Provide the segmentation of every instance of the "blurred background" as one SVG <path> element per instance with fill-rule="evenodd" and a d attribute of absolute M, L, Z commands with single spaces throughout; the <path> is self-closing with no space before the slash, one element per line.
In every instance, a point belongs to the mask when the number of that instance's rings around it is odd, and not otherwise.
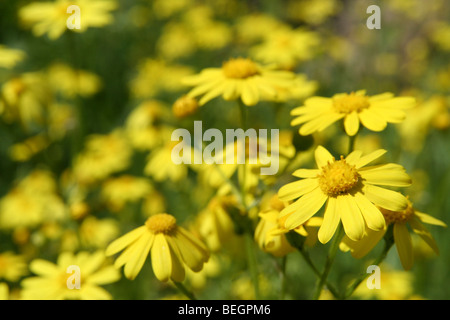
<path fill-rule="evenodd" d="M 362 131 L 356 143 L 364 152 L 379 148 L 389 149 L 388 161 L 402 164 L 414 180 L 407 192 L 417 208 L 449 224 L 450 217 L 450 2 L 443 0 L 358 0 L 354 1 L 334 0 L 209 0 L 135 0 L 73 1 L 81 7 L 82 30 L 69 30 L 66 26 L 68 1 L 0 1 L 0 282 L 7 285 L 9 299 L 21 298 L 21 281 L 33 275 L 27 266 L 34 258 L 55 262 L 60 253 L 102 250 L 113 240 L 144 223 L 148 216 L 165 211 L 177 217 L 179 224 L 195 229 L 198 224 L 210 220 L 198 218 L 217 208 L 211 202 L 226 183 L 201 169 L 170 164 L 170 134 L 174 128 L 193 129 L 194 120 L 203 120 L 203 128 L 238 128 L 238 108 L 231 102 L 215 99 L 191 113 L 179 115 L 172 111 L 173 104 L 190 89 L 179 80 L 205 68 L 218 67 L 232 57 L 249 57 L 263 64 L 273 64 L 303 76 L 298 96 L 283 103 L 263 102 L 249 109 L 249 125 L 254 128 L 278 128 L 290 137 L 286 144 L 296 150 L 295 164 L 268 186 L 274 192 L 289 179 L 294 167 L 310 167 L 309 151 L 319 142 L 337 153 L 345 149 L 347 143 L 337 125 L 319 135 L 300 137 L 296 128 L 290 127 L 290 110 L 312 95 L 326 96 L 363 89 L 370 95 L 386 92 L 416 97 L 418 103 L 402 124 L 390 125 L 381 133 Z M 429 226 L 440 250 L 438 257 L 420 241 L 415 242 L 415 264 L 411 271 L 403 271 L 394 248 L 387 256 L 382 293 L 363 292 L 353 298 L 396 299 L 450 299 L 450 238 L 447 228 Z M 201 299 L 252 299 L 251 283 L 238 235 L 214 248 L 211 261 L 202 273 L 188 276 L 189 285 Z M 148 261 L 135 282 L 123 278 L 104 287 L 114 299 L 168 299 L 181 297 L 171 285 L 156 281 Z M 299 254 L 292 253 L 287 261 L 288 284 L 285 299 L 308 299 L 316 281 Z M 261 291 L 267 299 L 278 299 L 280 260 L 262 251 L 257 252 Z M 342 284 L 363 271 L 363 262 L 352 258 L 349 254 L 340 253 L 330 276 L 330 282 Z M 365 11 L 373 3 L 381 9 L 381 28 L 371 30 L 365 25 L 371 14 Z M 324 263 L 326 249 L 319 245 L 311 249 L 311 256 L 320 266 Z M 19 262 L 13 264 L 7 255 L 17 257 Z M 261 189 L 255 188 L 254 197 L 259 198 Z"/>

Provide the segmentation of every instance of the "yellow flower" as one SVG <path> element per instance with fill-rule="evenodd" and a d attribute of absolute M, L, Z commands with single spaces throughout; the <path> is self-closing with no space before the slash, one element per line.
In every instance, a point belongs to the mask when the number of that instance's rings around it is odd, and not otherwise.
<path fill-rule="evenodd" d="M 121 210 L 127 202 L 135 202 L 145 197 L 153 188 L 150 181 L 148 179 L 129 175 L 122 175 L 118 177 L 110 178 L 103 183 L 101 192 L 101 196 L 111 210 L 116 212 Z"/>
<path fill-rule="evenodd" d="M 25 58 L 25 54 L 26 53 L 21 50 L 17 49 L 10 49 L 3 45 L 0 45 L 0 68 L 5 68 L 10 69 L 14 67 L 14 66 Z"/>
<path fill-rule="evenodd" d="M 408 227 L 409 226 L 413 232 L 421 237 L 436 254 L 439 254 L 439 250 L 435 241 L 431 234 L 423 224 L 428 224 L 446 227 L 445 223 L 425 213 L 415 210 L 411 202 L 408 199 L 406 208 L 402 210 L 389 210 L 382 208 L 379 208 L 386 221 L 386 227 L 378 231 L 368 230 L 366 235 L 359 241 L 353 241 L 345 236 L 339 248 L 344 251 L 351 251 L 352 256 L 356 258 L 360 258 L 366 255 L 383 238 L 387 231 L 389 226 L 392 225 L 393 231 L 393 237 L 401 263 L 404 269 L 408 270 L 412 268 L 414 260 L 413 249 L 411 237 Z"/>
<path fill-rule="evenodd" d="M 94 216 L 87 216 L 82 222 L 79 228 L 78 232 L 81 244 L 86 247 L 92 247 L 101 249 L 105 248 L 112 240 L 118 236 L 119 232 L 119 224 L 117 220 L 105 218 L 106 219 L 99 219 Z"/>
<path fill-rule="evenodd" d="M 165 282 L 170 279 L 176 282 L 182 282 L 185 277 L 185 266 L 195 272 L 202 270 L 204 263 L 208 261 L 209 257 L 209 252 L 204 244 L 189 232 L 176 224 L 176 219 L 171 215 L 165 213 L 161 213 L 148 218 L 144 225 L 133 230 L 111 243 L 106 250 L 106 254 L 109 256 L 124 250 L 115 262 L 115 267 L 118 268 L 124 266 L 124 272 L 126 277 L 131 280 L 135 279 L 143 266 L 148 254 L 150 253 L 153 271 L 158 280 Z"/>
<path fill-rule="evenodd" d="M 255 230 L 254 238 L 261 250 L 269 253 L 277 257 L 282 257 L 295 250 L 288 241 L 285 235 L 289 230 L 284 227 L 284 223 L 287 217 L 279 218 L 279 212 L 286 207 L 286 203 L 280 201 L 276 194 L 270 198 L 268 207 L 259 213 L 260 220 Z M 317 233 L 314 227 L 320 227 L 322 219 L 318 217 L 313 217 L 300 226 L 296 227 L 293 231 L 304 237 L 306 237 L 305 242 L 306 245 L 311 246 L 317 241 Z"/>
<path fill-rule="evenodd" d="M 17 255 L 10 251 L 0 253 L 0 279 L 4 279 L 13 282 L 19 280 L 23 276 L 27 274 L 27 267 L 24 256 Z"/>
<path fill-rule="evenodd" d="M 50 40 L 55 40 L 61 36 L 68 29 L 67 22 L 72 13 L 67 13 L 68 6 L 77 5 L 80 9 L 80 29 L 71 29 L 74 31 L 83 32 L 90 27 L 101 27 L 111 23 L 113 19 L 109 11 L 116 9 L 117 5 L 115 1 L 109 0 L 78 0 L 74 1 L 66 0 L 58 0 L 53 2 L 33 2 L 19 9 L 19 17 L 25 26 L 32 28 L 32 31 L 35 36 L 41 36 L 47 33 Z"/>
<path fill-rule="evenodd" d="M 9 288 L 7 284 L 6 283 L 0 282 L 0 300 L 8 300 L 9 298 Z"/>
<path fill-rule="evenodd" d="M 30 270 L 38 276 L 24 279 L 21 283 L 23 288 L 22 293 L 22 298 L 26 300 L 54 300 L 71 299 L 94 300 L 108 300 L 113 298 L 109 292 L 99 286 L 117 282 L 120 278 L 120 274 L 112 265 L 108 264 L 105 254 L 101 250 L 94 253 L 81 252 L 76 255 L 70 252 L 61 253 L 58 258 L 56 264 L 42 259 L 35 259 L 30 264 Z M 78 275 L 76 269 L 72 270 L 71 266 L 78 267 L 79 274 Z M 79 289 L 75 286 L 79 279 Z M 76 287 L 71 288 L 71 284 Z"/>
<path fill-rule="evenodd" d="M 378 132 L 384 130 L 388 123 L 400 123 L 406 117 L 405 110 L 414 106 L 416 100 L 411 97 L 395 97 L 390 93 L 385 93 L 376 95 L 370 97 L 366 95 L 364 89 L 350 94 L 344 93 L 336 94 L 332 98 L 320 97 L 313 97 L 309 98 L 305 101 L 304 106 L 298 107 L 291 111 L 291 115 L 299 116 L 292 120 L 291 125 L 295 126 L 302 124 L 299 130 L 300 135 L 308 135 L 323 130 L 338 120 L 344 119 L 344 125 L 346 133 L 350 136 L 354 136 L 358 131 L 360 127 L 360 123 L 369 130 Z"/>
<path fill-rule="evenodd" d="M 100 134 L 94 134 L 88 137 L 84 149 L 75 159 L 73 170 L 77 181 L 82 184 L 90 184 L 101 180 L 107 178 L 110 174 L 121 171 L 128 167 L 132 152 L 131 148 L 122 130 L 118 129 L 106 135 Z"/>
<path fill-rule="evenodd" d="M 275 63 L 280 68 L 290 70 L 297 66 L 299 62 L 307 61 L 314 57 L 315 49 L 318 45 L 320 40 L 317 34 L 311 31 L 300 29 L 295 30 L 287 28 L 281 28 L 267 34 L 263 42 L 250 49 L 250 54 L 257 60 L 266 63 Z"/>
<path fill-rule="evenodd" d="M 193 114 L 197 111 L 198 107 L 198 101 L 194 98 L 184 95 L 176 100 L 173 105 L 172 108 L 173 115 L 178 118 L 183 118 Z"/>
<path fill-rule="evenodd" d="M 247 58 L 235 58 L 229 60 L 223 64 L 221 68 L 209 68 L 205 69 L 199 74 L 187 77 L 183 79 L 184 83 L 191 86 L 196 86 L 187 95 L 193 97 L 202 96 L 198 104 L 203 105 L 214 98 L 221 96 L 226 100 L 232 100 L 241 99 L 244 104 L 248 106 L 252 106 L 256 104 L 261 100 L 272 100 L 276 99 L 278 92 L 278 88 L 292 87 L 292 82 L 296 75 L 288 71 L 276 70 L 272 67 L 262 66 Z"/>
<path fill-rule="evenodd" d="M 362 157 L 362 151 L 353 151 L 345 159 L 342 155 L 340 160 L 336 160 L 324 147 L 320 146 L 315 149 L 315 158 L 318 169 L 298 169 L 292 175 L 304 179 L 287 184 L 279 190 L 278 195 L 281 201 L 289 201 L 299 198 L 280 212 L 280 218 L 287 216 L 285 223 L 286 228 L 293 229 L 307 221 L 326 204 L 322 225 L 319 230 L 318 237 L 321 243 L 326 243 L 331 239 L 340 221 L 342 221 L 345 233 L 350 239 L 359 240 L 363 237 L 366 227 L 373 230 L 382 230 L 385 226 L 385 221 L 383 215 L 375 205 L 391 210 L 404 210 L 407 205 L 407 200 L 401 193 L 380 187 L 384 186 L 405 187 L 411 184 L 410 178 L 402 166 L 392 163 L 363 167 L 383 155 L 387 151 L 380 149 Z"/>

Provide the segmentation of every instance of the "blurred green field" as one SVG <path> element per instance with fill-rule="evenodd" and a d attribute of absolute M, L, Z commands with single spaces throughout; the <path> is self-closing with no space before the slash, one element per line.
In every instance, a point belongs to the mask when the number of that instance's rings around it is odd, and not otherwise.
<path fill-rule="evenodd" d="M 312 95 L 331 97 L 337 93 L 366 89 L 369 96 L 391 91 L 396 96 L 414 96 L 418 102 L 401 124 L 389 124 L 384 131 L 377 133 L 362 128 L 355 145 L 366 153 L 378 148 L 388 149 L 385 161 L 402 164 L 414 182 L 406 191 L 417 209 L 445 222 L 450 223 L 450 23 L 450 2 L 443 0 L 381 0 L 377 1 L 313 0 L 235 0 L 105 1 L 118 5 L 110 12 L 112 19 L 104 25 L 77 32 L 66 29 L 57 39 L 50 39 L 47 33 L 40 36 L 19 16 L 20 9 L 37 1 L 0 1 L 0 260 L 0 282 L 8 285 L 8 299 L 22 299 L 22 281 L 33 274 L 28 267 L 31 260 L 42 259 L 55 263 L 62 252 L 103 251 L 112 240 L 144 224 L 149 215 L 164 212 L 174 215 L 180 225 L 195 229 L 199 217 L 220 188 L 208 182 L 208 173 L 188 167 L 174 177 L 176 169 L 165 163 L 152 171 L 148 167 L 150 159 L 169 143 L 171 130 L 182 127 L 192 131 L 195 119 L 203 121 L 204 128 L 240 128 L 238 104 L 218 97 L 198 108 L 194 114 L 179 119 L 172 112 L 172 104 L 191 89 L 179 81 L 206 68 L 220 68 L 229 58 L 248 57 L 265 64 L 282 57 L 279 52 L 293 53 L 284 68 L 303 76 L 317 87 L 302 97 L 283 102 L 263 101 L 248 109 L 248 125 L 252 128 L 275 128 L 292 134 L 297 157 L 292 166 L 266 187 L 273 192 L 292 179 L 291 173 L 298 168 L 314 168 L 314 162 L 308 157 L 316 145 L 322 144 L 335 154 L 346 153 L 347 139 L 338 123 L 321 133 L 301 138 L 296 127 L 290 127 L 290 111 Z M 448 229 L 429 225 L 429 229 L 441 252 L 437 256 L 419 239 L 414 238 L 415 261 L 411 271 L 404 271 L 395 248 L 390 250 L 381 271 L 386 271 L 380 291 L 352 295 L 352 299 L 450 299 L 450 239 Z M 213 263 L 196 277 L 188 274 L 186 284 L 200 299 L 255 299 L 242 236 L 224 243 L 212 256 Z M 282 260 L 258 249 L 255 243 L 261 297 L 268 299 L 311 299 L 317 279 L 298 252 L 290 253 L 286 261 L 286 288 L 282 289 Z M 174 299 L 185 298 L 172 285 L 156 280 L 148 258 L 135 281 L 127 279 L 120 268 L 121 280 L 101 286 L 115 299 Z M 328 280 L 338 288 L 343 288 L 366 268 L 382 249 L 378 246 L 366 257 L 358 261 L 348 253 L 338 252 Z M 283 47 L 274 47 L 274 55 L 268 54 L 270 37 L 278 28 L 287 33 L 299 30 L 312 33 Z M 16 195 L 22 181 L 37 171 L 36 179 L 30 181 L 31 195 L 48 195 L 36 203 L 26 198 L 7 198 Z M 124 184 L 105 192 L 108 180 L 125 176 L 144 179 L 143 191 Z M 20 266 L 15 277 L 8 276 L 10 266 L 1 263 L 6 251 L 22 256 L 27 267 Z M 368 30 L 366 8 L 375 3 L 381 8 L 381 30 Z M 19 61 L 10 67 L 2 64 L 2 46 L 24 52 Z M 329 246 L 318 243 L 309 250 L 312 260 L 322 269 Z M 264 195 L 264 181 L 260 179 L 252 197 L 258 200 Z M 92 150 L 98 158 L 82 159 L 89 153 L 88 141 L 99 138 Z M 147 103 L 151 105 L 151 113 L 131 114 Z M 13 105 L 10 95 L 18 99 L 17 105 Z M 229 180 L 239 182 L 236 173 Z M 105 222 L 89 225 L 88 221 Z"/>

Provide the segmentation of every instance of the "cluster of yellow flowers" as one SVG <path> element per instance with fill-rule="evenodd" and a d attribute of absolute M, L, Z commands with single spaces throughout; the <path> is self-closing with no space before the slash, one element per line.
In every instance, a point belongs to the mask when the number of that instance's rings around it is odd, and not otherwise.
<path fill-rule="evenodd" d="M 287 299 L 310 298 L 312 288 L 315 299 L 359 297 L 385 299 L 417 298 L 409 271 L 424 252 L 415 242 L 418 237 L 437 255 L 440 247 L 426 225 L 446 227 L 445 214 L 436 218 L 428 183 L 432 176 L 419 161 L 434 148 L 425 144 L 434 131 L 446 149 L 450 123 L 450 68 L 433 65 L 433 54 L 441 58 L 449 51 L 449 5 L 443 0 L 433 0 L 433 5 L 425 5 L 419 0 L 381 1 L 382 10 L 390 11 L 382 28 L 395 28 L 392 17 L 414 24 L 429 21 L 423 31 L 381 44 L 383 30 L 374 31 L 354 22 L 367 14 L 360 3 L 350 10 L 343 0 L 287 0 L 281 6 L 235 0 L 198 1 L 194 0 L 156 0 L 143 4 L 127 4 L 114 0 L 45 0 L 7 7 L 20 21 L 8 22 L 18 33 L 28 35 L 26 43 L 11 40 L 0 48 L 0 228 L 0 299 L 107 299 L 136 297 L 147 299 L 202 297 L 216 299 Z M 238 140 L 214 152 L 220 163 L 192 162 L 202 152 L 185 141 L 173 141 L 172 133 L 180 127 L 192 132 L 198 119 L 208 128 L 279 129 L 276 148 L 269 140 L 257 139 L 257 151 L 244 141 L 244 163 L 237 163 Z M 376 256 L 375 263 L 382 266 L 383 292 L 365 292 L 360 266 Z M 334 287 L 329 276 L 338 252 L 351 257 L 350 282 Z M 260 169 L 268 165 L 261 156 L 261 149 L 278 157 L 279 169 L 274 175 L 261 175 Z M 181 164 L 173 162 L 173 151 L 180 143 L 184 144 Z M 311 285 L 307 288 L 288 288 L 287 277 Z M 80 28 L 68 28 L 72 14 L 79 14 Z M 449 150 L 442 150 L 441 168 L 448 169 Z M 444 203 L 446 185 L 444 176 L 437 202 Z M 305 267 L 317 277 L 317 282 L 306 279 Z M 319 254 L 326 259 L 323 270 L 314 258 Z M 394 271 L 396 258 L 405 271 Z M 272 8 L 283 10 L 283 14 L 270 14 Z M 395 245 L 397 254 L 386 260 Z M 235 163 L 225 162 L 231 153 Z M 50 46 L 55 52 L 42 53 Z M 80 11 L 67 11 L 71 5 Z M 397 49 L 395 42 L 405 44 Z"/>

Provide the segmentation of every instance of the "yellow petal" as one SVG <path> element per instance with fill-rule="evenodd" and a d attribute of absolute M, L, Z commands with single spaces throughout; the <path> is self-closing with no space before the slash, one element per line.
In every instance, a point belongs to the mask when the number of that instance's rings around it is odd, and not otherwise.
<path fill-rule="evenodd" d="M 408 221 L 414 233 L 418 234 L 430 247 L 436 254 L 439 254 L 439 250 L 436 242 L 429 231 L 427 230 L 425 226 L 423 226 L 419 219 L 416 217 L 414 217 Z"/>
<path fill-rule="evenodd" d="M 379 115 L 370 108 L 366 108 L 359 112 L 359 118 L 362 124 L 367 128 L 372 131 L 378 132 L 383 130 L 386 128 L 387 124 L 386 120 L 381 116 Z"/>
<path fill-rule="evenodd" d="M 178 245 L 177 241 L 171 236 L 167 236 L 166 239 L 170 247 L 171 258 L 172 264 L 172 270 L 170 278 L 174 281 L 176 282 L 180 282 L 184 281 L 185 275 L 185 271 L 184 266 L 181 260 L 182 260 L 180 251 Z"/>
<path fill-rule="evenodd" d="M 356 111 L 353 111 L 345 117 L 344 121 L 344 125 L 346 133 L 350 136 L 354 136 L 358 131 L 359 129 L 359 120 L 358 115 Z"/>
<path fill-rule="evenodd" d="M 336 207 L 337 212 L 339 213 L 342 221 L 345 233 L 349 238 L 356 241 L 361 240 L 364 235 L 365 229 L 365 223 L 361 212 L 359 208 L 356 203 L 355 199 L 350 195 L 343 195 L 336 198 L 337 202 Z"/>
<path fill-rule="evenodd" d="M 319 230 L 318 234 L 318 238 L 320 242 L 324 244 L 328 242 L 333 236 L 340 221 L 340 216 L 336 208 L 336 198 L 332 197 L 329 197 L 326 207 L 324 215 L 323 222 Z"/>
<path fill-rule="evenodd" d="M 142 226 L 140 227 L 135 229 L 131 231 L 119 238 L 113 241 L 107 248 L 105 253 L 108 256 L 112 255 L 122 250 L 126 247 L 128 246 L 138 238 L 145 232 L 146 232 L 146 226 Z"/>
<path fill-rule="evenodd" d="M 327 165 L 328 163 L 333 161 L 333 157 L 329 151 L 322 146 L 318 146 L 315 151 L 315 159 L 317 166 L 319 169 Z"/>
<path fill-rule="evenodd" d="M 317 178 L 317 177 L 320 172 L 320 170 L 318 169 L 299 169 L 295 171 L 294 171 L 292 175 L 299 178 Z"/>
<path fill-rule="evenodd" d="M 414 215 L 418 217 L 420 221 L 424 222 L 423 223 L 435 225 L 444 227 L 448 227 L 447 226 L 444 222 L 425 213 L 417 211 L 416 212 L 415 210 Z"/>
<path fill-rule="evenodd" d="M 35 259 L 37 260 L 33 260 L 30 264 L 30 270 L 34 273 L 38 275 L 45 276 L 52 276 L 56 274 L 56 273 L 60 271 L 57 265 L 48 261 L 41 259 Z"/>
<path fill-rule="evenodd" d="M 386 225 L 384 217 L 378 208 L 375 207 L 364 195 L 359 192 L 357 192 L 354 197 L 357 204 L 360 210 L 369 229 L 377 231 L 384 229 Z"/>
<path fill-rule="evenodd" d="M 170 249 L 168 244 L 163 234 L 157 234 L 154 238 L 153 246 L 151 252 L 151 259 L 153 271 L 157 279 L 163 282 L 168 281 L 172 273 L 172 259 Z"/>
<path fill-rule="evenodd" d="M 398 192 L 372 185 L 366 185 L 363 189 L 363 194 L 374 204 L 386 209 L 393 211 L 401 211 L 407 208 L 408 202 L 405 196 Z"/>
<path fill-rule="evenodd" d="M 319 188 L 315 188 L 312 192 L 306 194 L 299 199 L 295 202 L 284 209 L 280 213 L 280 218 L 286 215 L 290 214 L 290 216 L 286 219 L 285 224 L 286 229 L 293 229 L 304 223 L 316 213 L 323 205 L 328 198 Z"/>
<path fill-rule="evenodd" d="M 143 234 L 133 245 L 133 253 L 125 265 L 124 272 L 126 277 L 131 280 L 135 279 L 138 274 L 142 268 L 143 265 L 153 244 L 153 239 L 154 241 L 155 235 L 149 232 Z"/>
<path fill-rule="evenodd" d="M 361 176 L 367 183 L 379 185 L 405 187 L 410 186 L 412 182 L 410 177 L 402 166 L 397 164 L 390 163 L 386 164 L 362 168 L 358 171 Z"/>
<path fill-rule="evenodd" d="M 386 153 L 388 151 L 383 149 L 379 149 L 367 155 L 360 158 L 355 164 L 356 168 L 358 169 L 362 167 L 380 157 Z"/>
<path fill-rule="evenodd" d="M 400 259 L 402 265 L 405 270 L 411 269 L 413 265 L 413 253 L 411 237 L 405 223 L 395 223 L 393 231 L 394 235 L 394 239 Z"/>
<path fill-rule="evenodd" d="M 318 183 L 317 179 L 305 179 L 289 183 L 280 188 L 278 192 L 278 196 L 280 200 L 285 201 L 289 201 L 298 198 L 303 195 L 309 192 L 318 187 Z"/>

